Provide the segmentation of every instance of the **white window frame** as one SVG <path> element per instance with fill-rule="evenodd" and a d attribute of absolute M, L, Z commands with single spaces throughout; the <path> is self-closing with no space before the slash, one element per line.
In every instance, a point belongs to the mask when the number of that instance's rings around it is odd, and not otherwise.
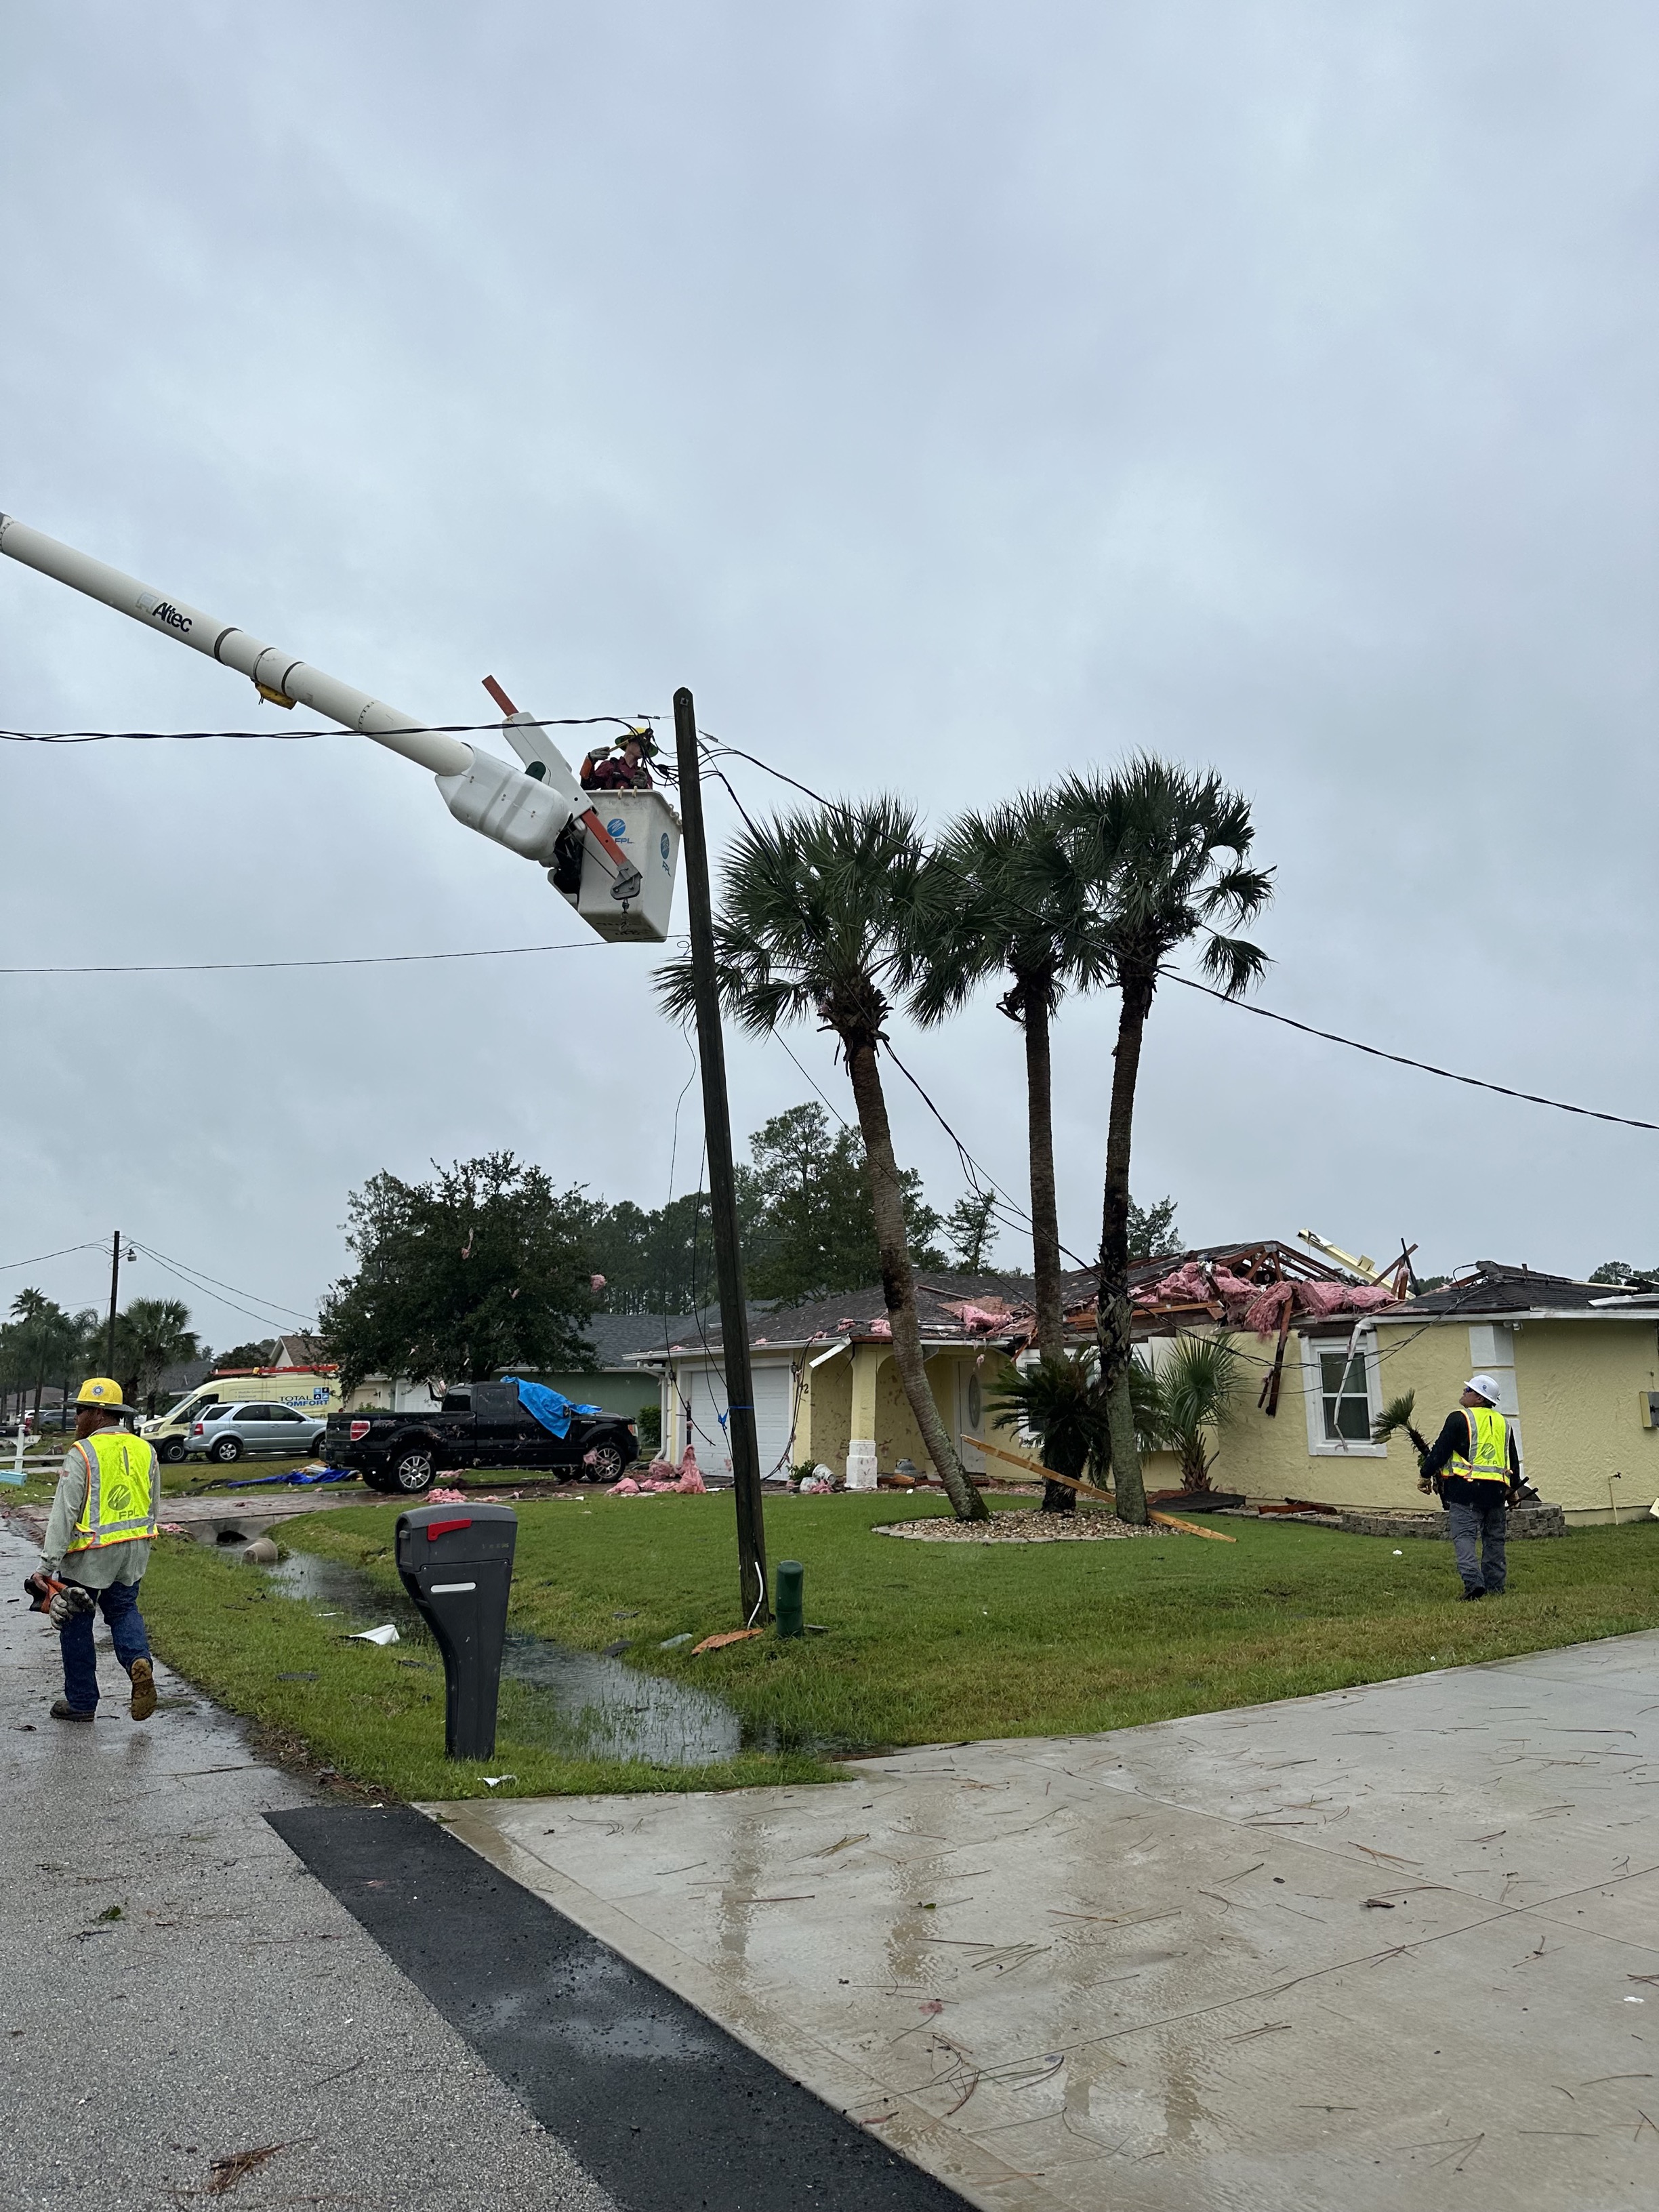
<path fill-rule="evenodd" d="M 1304 1405 L 1306 1408 L 1309 1455 L 1322 1458 L 1387 1458 L 1388 1445 L 1348 1439 L 1329 1440 L 1324 1433 L 1322 1370 L 1320 1363 L 1322 1352 L 1343 1352 L 1349 1339 L 1331 1334 L 1320 1336 L 1306 1335 L 1302 1338 Z M 1375 1329 L 1368 1328 L 1359 1332 L 1354 1355 L 1364 1359 L 1370 1423 L 1374 1424 L 1382 1407 L 1380 1366 Z"/>

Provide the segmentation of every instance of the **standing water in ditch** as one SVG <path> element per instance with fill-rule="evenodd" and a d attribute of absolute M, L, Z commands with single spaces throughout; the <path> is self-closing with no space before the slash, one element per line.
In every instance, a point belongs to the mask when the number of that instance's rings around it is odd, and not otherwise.
<path fill-rule="evenodd" d="M 503 1665 L 503 1719 L 516 1735 L 570 1755 L 664 1766 L 706 1766 L 728 1760 L 743 1750 L 774 1750 L 773 1730 L 746 1729 L 738 1713 L 721 1698 L 629 1668 L 617 1659 L 572 1650 L 526 1632 L 508 1628 Z M 422 1620 L 404 1591 L 388 1595 L 356 1568 L 296 1551 L 263 1571 L 282 1594 L 338 1613 L 343 1635 L 391 1620 L 398 1628 L 400 1644 L 441 1675 L 442 1661 Z"/>

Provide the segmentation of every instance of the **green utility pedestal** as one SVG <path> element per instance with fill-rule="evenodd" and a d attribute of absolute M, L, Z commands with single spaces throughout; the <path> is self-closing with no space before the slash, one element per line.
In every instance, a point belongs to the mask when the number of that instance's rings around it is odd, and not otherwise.
<path fill-rule="evenodd" d="M 776 1570 L 775 1620 L 779 1637 L 801 1637 L 804 1633 L 804 1565 L 795 1560 L 781 1560 Z"/>

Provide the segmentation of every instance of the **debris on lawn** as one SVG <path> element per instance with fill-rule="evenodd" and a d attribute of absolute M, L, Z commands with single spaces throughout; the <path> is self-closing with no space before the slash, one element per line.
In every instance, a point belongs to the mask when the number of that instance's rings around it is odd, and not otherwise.
<path fill-rule="evenodd" d="M 1149 1515 L 1150 1521 L 1158 1525 L 1208 1540 L 1236 1544 L 1238 1540 L 1235 1536 L 1201 1527 L 1197 1524 L 1164 1512 L 1153 1512 Z"/>
<path fill-rule="evenodd" d="M 700 1656 L 704 1653 L 721 1649 L 734 1644 L 762 1636 L 765 1632 L 759 1628 L 748 1628 L 744 1630 L 721 1632 L 710 1635 L 694 1645 L 691 1656 Z"/>
<path fill-rule="evenodd" d="M 678 1469 L 670 1462 L 658 1457 L 653 1459 L 644 1476 L 637 1479 L 626 1475 L 605 1494 L 611 1496 L 632 1496 L 667 1492 L 697 1495 L 706 1494 L 706 1486 L 696 1462 L 695 1448 L 688 1443 Z"/>
<path fill-rule="evenodd" d="M 374 1628 L 349 1635 L 343 1640 L 359 1640 L 379 1646 L 388 1646 L 400 1642 L 398 1631 L 394 1624 L 387 1623 Z"/>

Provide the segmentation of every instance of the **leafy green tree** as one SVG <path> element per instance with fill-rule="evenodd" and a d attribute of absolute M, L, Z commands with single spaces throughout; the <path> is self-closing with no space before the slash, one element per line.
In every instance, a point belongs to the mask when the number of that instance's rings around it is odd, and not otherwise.
<path fill-rule="evenodd" d="M 811 1101 L 773 1118 L 750 1139 L 751 1165 L 738 1167 L 737 1178 L 749 1293 L 790 1304 L 864 1287 L 880 1278 L 880 1261 L 869 1179 L 861 1140 L 849 1127 L 833 1131 L 823 1107 Z M 915 1265 L 943 1267 L 945 1257 L 934 1245 L 940 1218 L 922 1197 L 920 1176 L 908 1170 L 900 1174 L 907 1240 Z"/>
<path fill-rule="evenodd" d="M 184 1303 L 179 1299 L 134 1298 L 117 1317 L 115 1337 L 116 1365 L 125 1399 L 131 1404 L 152 1398 L 164 1369 L 200 1357 L 198 1336 L 189 1328 L 190 1313 Z"/>
<path fill-rule="evenodd" d="M 1130 1197 L 1127 1239 L 1131 1261 L 1177 1257 L 1185 1248 L 1175 1231 L 1176 1201 L 1167 1196 L 1144 1209 Z"/>
<path fill-rule="evenodd" d="M 1272 900 L 1272 875 L 1249 862 L 1255 835 L 1248 801 L 1212 774 L 1196 773 L 1142 755 L 1109 774 L 1068 776 L 1055 794 L 1056 812 L 1081 868 L 1092 878 L 1113 981 L 1121 996 L 1108 1123 L 1097 1313 L 1101 1383 L 1108 1395 L 1117 1509 L 1122 1518 L 1144 1524 L 1146 1509 L 1129 1390 L 1132 1318 L 1128 1286 L 1130 1170 L 1135 1097 L 1144 1036 L 1161 973 L 1173 956 L 1194 939 L 1203 945 L 1199 965 L 1226 996 L 1240 995 L 1266 969 L 1266 955 L 1243 938 L 1222 932 L 1248 925 Z"/>
<path fill-rule="evenodd" d="M 257 1368 L 270 1364 L 275 1358 L 278 1347 L 278 1339 L 246 1342 L 219 1354 L 216 1364 L 220 1370 Z"/>
<path fill-rule="evenodd" d="M 1591 1283 L 1617 1287 L 1643 1284 L 1659 1283 L 1659 1272 L 1640 1269 L 1621 1261 L 1612 1261 L 1603 1263 L 1592 1272 L 1587 1279 Z M 1419 1287 L 1429 1287 L 1430 1278 L 1419 1279 Z M 1449 1279 L 1441 1278 L 1435 1280 L 1435 1286 Z"/>
<path fill-rule="evenodd" d="M 1065 1344 L 1052 1110 L 1051 1030 L 1054 1013 L 1066 989 L 1090 989 L 1107 979 L 1110 967 L 1100 929 L 1098 886 L 1088 864 L 1088 848 L 1044 793 L 1023 796 L 986 814 L 966 814 L 949 828 L 924 873 L 922 901 L 914 945 L 909 1010 L 924 1025 L 938 1023 L 959 1009 L 977 986 L 994 976 L 1008 981 L 998 1008 L 1021 1030 L 1024 1054 L 1036 1342 L 1049 1360 L 1060 1358 Z"/>
<path fill-rule="evenodd" d="M 894 1152 L 880 1062 L 894 988 L 900 983 L 915 940 L 924 851 L 914 813 L 890 798 L 822 806 L 744 830 L 725 866 L 714 948 L 720 995 L 727 1012 L 751 1034 L 766 1035 L 789 1021 L 810 1018 L 835 1034 L 848 1074 L 865 1148 L 880 1270 L 897 1372 L 919 1430 L 959 1518 L 982 1519 L 988 1510 L 966 1475 L 928 1385 L 921 1346 L 913 1262 L 907 1239 L 903 1182 Z M 684 958 L 658 971 L 665 1009 L 682 1018 L 695 1008 L 690 963 Z"/>
<path fill-rule="evenodd" d="M 580 1364 L 592 1353 L 580 1332 L 592 1310 L 589 1208 L 576 1190 L 558 1193 L 544 1170 L 498 1151 L 440 1170 L 427 1182 L 410 1183 L 384 1171 L 348 1198 L 347 1243 L 358 1264 L 328 1291 L 319 1315 L 319 1331 L 349 1391 L 370 1374 L 409 1375 L 432 1384 L 487 1380 L 514 1365 L 545 1370 Z"/>
<path fill-rule="evenodd" d="M 999 1227 L 995 1218 L 995 1193 L 988 1190 L 966 1192 L 945 1217 L 944 1227 L 951 1245 L 950 1265 L 957 1271 L 972 1273 L 983 1271 L 997 1241 Z"/>
<path fill-rule="evenodd" d="M 711 1304 L 714 1297 L 713 1249 L 707 1192 L 682 1194 L 661 1208 L 647 1211 L 629 1201 L 588 1206 L 586 1218 L 592 1270 L 605 1275 L 602 1307 L 614 1313 L 679 1315 Z"/>

